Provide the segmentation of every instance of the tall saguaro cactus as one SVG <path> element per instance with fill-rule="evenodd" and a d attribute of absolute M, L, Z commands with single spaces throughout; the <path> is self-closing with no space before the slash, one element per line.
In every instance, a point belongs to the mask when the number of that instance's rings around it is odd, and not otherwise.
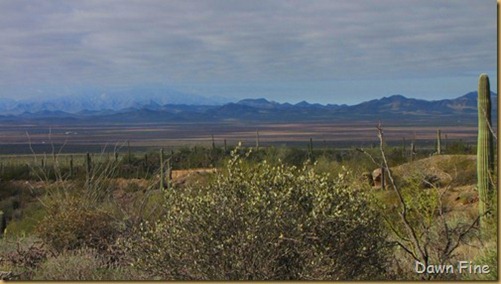
<path fill-rule="evenodd" d="M 165 182 L 164 173 L 164 160 L 163 162 L 164 151 L 162 147 L 160 150 L 160 184 L 160 190 L 164 190 L 164 180 Z"/>
<path fill-rule="evenodd" d="M 166 186 L 168 190 L 170 190 L 172 186 L 172 168 L 171 164 L 172 154 L 167 160 L 167 176 L 166 174 L 167 179 Z"/>
<path fill-rule="evenodd" d="M 441 155 L 441 131 L 439 128 L 437 131 L 437 155 Z"/>
<path fill-rule="evenodd" d="M 74 174 L 74 168 L 73 159 L 73 155 L 70 155 L 69 168 L 69 176 L 72 178 Z"/>
<path fill-rule="evenodd" d="M 489 209 L 489 196 L 492 189 L 492 184 L 491 180 L 494 167 L 493 137 L 490 129 L 491 119 L 490 85 L 488 76 L 485 74 L 481 74 L 479 78 L 478 91 L 478 129 L 477 152 L 477 185 L 479 196 L 479 213 L 481 217 L 481 226 L 485 225 L 485 215 Z"/>
<path fill-rule="evenodd" d="M 410 148 L 410 155 L 411 163 L 414 159 L 415 154 L 416 156 L 416 147 L 415 147 L 416 145 L 414 139 L 411 143 Z"/>
<path fill-rule="evenodd" d="M 86 176 L 86 186 L 89 190 L 91 186 L 91 178 L 92 180 L 91 173 L 91 166 L 92 168 L 91 162 L 92 164 L 90 153 L 88 152 L 87 151 L 85 160 Z"/>
<path fill-rule="evenodd" d="M 256 130 L 256 150 L 259 150 L 259 143 L 260 141 L 259 130 Z"/>

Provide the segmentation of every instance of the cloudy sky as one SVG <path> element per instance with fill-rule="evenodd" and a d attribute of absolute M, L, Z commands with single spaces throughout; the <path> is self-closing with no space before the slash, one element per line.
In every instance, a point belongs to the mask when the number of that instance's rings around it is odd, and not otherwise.
<path fill-rule="evenodd" d="M 67 94 L 87 86 L 106 88 L 159 84 L 181 91 L 206 96 L 224 96 L 236 99 L 264 97 L 281 102 L 353 103 L 395 94 L 427 99 L 454 98 L 476 89 L 478 75 L 483 72 L 490 74 L 492 90 L 496 85 L 496 2 L 463 0 L 356 0 L 289 0 L 252 1 L 238 0 L 184 0 L 178 1 L 134 0 L 44 1 L 0 0 L 0 97 L 31 97 L 50 89 L 49 95 Z"/>

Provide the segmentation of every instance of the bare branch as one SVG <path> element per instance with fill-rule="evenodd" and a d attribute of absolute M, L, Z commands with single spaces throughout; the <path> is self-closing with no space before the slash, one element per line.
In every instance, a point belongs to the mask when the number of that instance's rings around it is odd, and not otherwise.
<path fill-rule="evenodd" d="M 380 121 L 377 127 L 378 132 L 377 134 L 380 141 L 380 150 L 383 161 L 384 167 L 388 175 L 389 180 L 391 185 L 393 189 L 397 194 L 402 210 L 399 214 L 404 225 L 410 236 L 413 246 L 418 250 L 423 261 L 427 266 L 429 256 L 422 246 L 414 228 L 410 223 L 407 217 L 407 206 L 405 201 L 401 193 L 399 188 L 397 187 L 390 168 L 389 167 L 384 148 L 384 135 L 382 126 Z"/>

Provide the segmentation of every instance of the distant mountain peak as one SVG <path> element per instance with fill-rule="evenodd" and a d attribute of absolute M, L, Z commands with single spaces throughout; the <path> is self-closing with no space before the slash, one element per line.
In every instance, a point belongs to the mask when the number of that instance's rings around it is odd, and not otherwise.
<path fill-rule="evenodd" d="M 395 94 L 390 96 L 387 98 L 398 99 L 408 99 L 408 98 L 400 94 Z"/>
<path fill-rule="evenodd" d="M 274 101 L 270 101 L 264 98 L 259 98 L 257 99 L 244 99 L 237 102 L 238 105 L 242 105 L 252 107 L 258 108 L 262 108 L 269 109 L 274 108 L 280 105 L 280 104 Z"/>
<path fill-rule="evenodd" d="M 255 99 L 247 98 L 248 99 L 244 99 L 237 102 L 239 104 L 256 103 L 275 103 L 264 98 L 259 98 Z"/>
<path fill-rule="evenodd" d="M 295 106 L 304 107 L 310 106 L 310 102 L 309 104 L 308 102 L 304 100 L 300 102 L 295 104 Z"/>

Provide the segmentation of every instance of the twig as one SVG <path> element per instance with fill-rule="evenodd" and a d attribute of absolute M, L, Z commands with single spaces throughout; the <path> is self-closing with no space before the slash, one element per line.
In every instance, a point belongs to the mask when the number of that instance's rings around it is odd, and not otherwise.
<path fill-rule="evenodd" d="M 356 150 L 368 156 L 375 165 L 379 167 L 380 165 L 381 164 L 376 162 L 376 161 L 371 154 L 365 151 L 364 149 L 360 148 L 356 148 Z"/>
<path fill-rule="evenodd" d="M 388 177 L 392 186 L 392 187 L 397 194 L 402 210 L 399 214 L 404 225 L 410 236 L 411 241 L 415 249 L 419 251 L 420 255 L 426 266 L 428 263 L 429 256 L 426 250 L 424 250 L 417 235 L 415 230 L 410 223 L 407 217 L 407 206 L 405 201 L 402 195 L 395 182 L 388 164 L 384 149 L 384 135 L 382 126 L 380 121 L 377 127 L 378 133 L 377 135 L 380 141 L 380 149 L 385 169 L 388 173 Z"/>

